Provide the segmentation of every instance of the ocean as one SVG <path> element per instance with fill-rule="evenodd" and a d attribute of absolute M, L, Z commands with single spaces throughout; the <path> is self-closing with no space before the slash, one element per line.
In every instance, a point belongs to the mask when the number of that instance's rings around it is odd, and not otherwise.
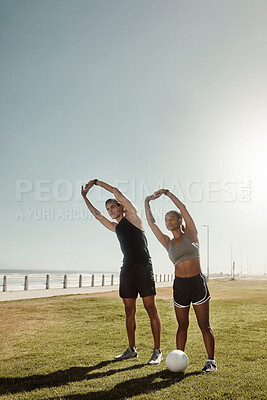
<path fill-rule="evenodd" d="M 111 285 L 111 276 L 114 275 L 113 284 L 116 285 L 119 283 L 119 276 L 118 272 L 81 271 L 70 271 L 48 270 L 34 270 L 4 269 L 0 269 L 0 279 L 1 291 L 3 290 L 4 280 L 4 276 L 6 276 L 7 284 L 7 291 L 25 290 L 25 276 L 28 276 L 28 290 L 39 289 L 46 289 L 46 278 L 49 274 L 50 288 L 63 288 L 64 275 L 67 275 L 67 288 L 75 287 L 79 287 L 79 278 L 82 274 L 82 287 L 91 286 L 92 280 L 92 275 L 94 275 L 94 286 L 102 286 L 102 275 L 105 275 L 104 285 Z"/>

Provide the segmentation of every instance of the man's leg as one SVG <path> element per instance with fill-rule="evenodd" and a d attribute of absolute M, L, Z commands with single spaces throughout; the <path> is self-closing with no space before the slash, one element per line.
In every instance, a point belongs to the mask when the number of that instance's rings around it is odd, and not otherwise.
<path fill-rule="evenodd" d="M 114 358 L 119 361 L 123 360 L 130 359 L 138 357 L 138 355 L 136 349 L 135 339 L 136 325 L 136 298 L 122 298 L 125 307 L 126 323 L 126 327 L 128 338 L 129 343 L 129 347 L 127 347 L 124 353 L 119 355 Z"/>
<path fill-rule="evenodd" d="M 126 323 L 126 327 L 128 338 L 129 343 L 129 347 L 134 348 L 136 347 L 135 339 L 136 325 L 136 299 L 134 298 L 123 298 L 123 302 L 125 307 Z"/>
<path fill-rule="evenodd" d="M 161 327 L 161 320 L 159 314 L 157 310 L 155 299 L 155 295 L 151 295 L 142 298 L 144 306 L 149 316 L 150 320 L 151 327 L 154 340 L 154 348 L 156 349 L 160 349 L 160 345 Z"/>

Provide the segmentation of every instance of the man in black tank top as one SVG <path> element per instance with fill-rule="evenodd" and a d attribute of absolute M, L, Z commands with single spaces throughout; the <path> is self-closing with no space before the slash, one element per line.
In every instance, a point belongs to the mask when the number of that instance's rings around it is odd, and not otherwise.
<path fill-rule="evenodd" d="M 125 307 L 126 321 L 126 326 L 129 344 L 125 352 L 114 358 L 121 360 L 137 357 L 135 338 L 136 326 L 136 300 L 139 293 L 142 298 L 144 306 L 149 316 L 154 340 L 154 350 L 147 364 L 159 364 L 163 358 L 160 349 L 161 321 L 157 309 L 155 299 L 156 294 L 154 277 L 151 259 L 148 249 L 142 221 L 138 213 L 136 208 L 127 197 L 120 192 L 119 189 L 96 179 L 90 181 L 81 189 L 81 193 L 90 212 L 108 229 L 112 231 L 117 235 L 123 255 L 123 264 L 121 268 L 119 294 L 123 301 Z M 101 214 L 88 199 L 87 195 L 89 191 L 95 185 L 100 186 L 113 194 L 115 198 L 107 200 L 105 204 L 109 215 L 115 221 L 111 221 Z"/>

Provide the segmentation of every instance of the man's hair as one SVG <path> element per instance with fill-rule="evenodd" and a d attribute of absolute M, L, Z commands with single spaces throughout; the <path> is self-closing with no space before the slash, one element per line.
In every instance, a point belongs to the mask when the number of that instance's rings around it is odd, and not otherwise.
<path fill-rule="evenodd" d="M 107 199 L 105 203 L 105 207 L 107 207 L 107 205 L 111 203 L 115 203 L 119 206 L 121 206 L 121 205 L 118 201 L 118 200 L 114 198 L 109 198 L 111 199 Z"/>

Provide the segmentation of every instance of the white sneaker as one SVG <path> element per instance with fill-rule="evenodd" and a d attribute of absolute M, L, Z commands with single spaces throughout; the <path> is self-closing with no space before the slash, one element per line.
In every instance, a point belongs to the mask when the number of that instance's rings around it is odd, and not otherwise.
<path fill-rule="evenodd" d="M 135 349 L 130 348 L 132 347 L 127 347 L 124 353 L 115 357 L 115 360 L 124 360 L 138 357 L 137 350 Z"/>
<path fill-rule="evenodd" d="M 213 372 L 217 370 L 217 366 L 215 361 L 210 361 L 210 360 L 206 362 L 202 371 L 204 373 L 209 372 Z"/>
<path fill-rule="evenodd" d="M 147 364 L 151 365 L 155 365 L 160 364 L 160 363 L 163 359 L 162 353 L 161 351 L 157 349 L 153 349 L 153 351 L 152 355 Z"/>

